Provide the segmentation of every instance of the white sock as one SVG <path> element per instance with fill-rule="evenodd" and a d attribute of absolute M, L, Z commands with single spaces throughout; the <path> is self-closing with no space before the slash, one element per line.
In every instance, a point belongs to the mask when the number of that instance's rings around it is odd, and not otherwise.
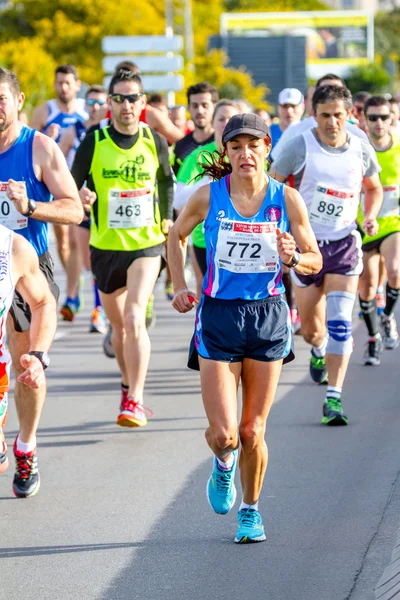
<path fill-rule="evenodd" d="M 243 500 L 240 505 L 239 510 L 246 509 L 250 508 L 254 510 L 258 510 L 258 501 L 255 503 L 250 505 L 245 503 Z"/>
<path fill-rule="evenodd" d="M 337 400 L 340 400 L 342 391 L 342 388 L 331 386 L 328 385 L 326 394 L 326 398 L 333 398 Z"/>
<path fill-rule="evenodd" d="M 16 443 L 17 450 L 25 454 L 32 452 L 36 447 L 36 438 L 35 436 L 34 441 L 27 443 L 22 442 L 19 435 L 18 435 Z"/>
<path fill-rule="evenodd" d="M 326 353 L 326 349 L 328 341 L 328 340 L 325 336 L 323 343 L 319 346 L 315 347 L 314 345 L 312 348 L 313 354 L 318 358 L 322 358 L 324 357 Z"/>
<path fill-rule="evenodd" d="M 234 457 L 233 453 L 231 453 L 227 461 L 224 462 L 217 457 L 216 456 L 219 467 L 223 470 L 229 470 L 232 468 L 234 461 Z"/>

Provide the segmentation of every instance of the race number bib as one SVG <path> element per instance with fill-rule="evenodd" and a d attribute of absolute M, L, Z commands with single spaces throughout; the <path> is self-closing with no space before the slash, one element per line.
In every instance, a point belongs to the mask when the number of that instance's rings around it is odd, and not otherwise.
<path fill-rule="evenodd" d="M 340 230 L 345 228 L 356 220 L 359 198 L 359 194 L 352 192 L 335 190 L 323 184 L 318 184 L 314 194 L 309 214 L 310 222 L 329 227 L 334 230 Z"/>
<path fill-rule="evenodd" d="M 227 220 L 222 220 L 219 229 L 216 255 L 218 267 L 235 273 L 244 273 L 277 272 L 279 265 L 279 256 L 277 251 L 276 230 L 276 223 L 249 223 Z"/>
<path fill-rule="evenodd" d="M 152 192 L 148 189 L 128 190 L 126 191 L 110 189 L 108 199 L 108 224 L 109 228 L 125 229 L 146 227 L 154 224 L 154 205 Z"/>
<path fill-rule="evenodd" d="M 392 185 L 390 186 L 383 186 L 384 197 L 382 206 L 378 215 L 379 217 L 399 216 L 399 185 Z"/>
<path fill-rule="evenodd" d="M 28 218 L 20 214 L 16 209 L 13 202 L 7 197 L 6 192 L 8 187 L 8 183 L 0 182 L 0 224 L 12 230 L 19 230 L 27 227 L 28 223 Z"/>

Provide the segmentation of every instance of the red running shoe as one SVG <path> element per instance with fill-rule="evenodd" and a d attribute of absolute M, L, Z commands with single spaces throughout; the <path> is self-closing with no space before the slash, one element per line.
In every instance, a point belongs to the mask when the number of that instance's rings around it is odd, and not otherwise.
<path fill-rule="evenodd" d="M 4 428 L 6 423 L 8 411 L 8 407 L 7 398 L 3 398 L 0 404 L 0 473 L 4 472 L 8 467 L 9 463 L 7 453 L 7 446 L 5 441 L 4 432 Z"/>
<path fill-rule="evenodd" d="M 133 398 L 127 397 L 126 400 L 121 403 L 120 411 L 116 423 L 121 426 L 126 427 L 141 427 L 147 425 L 147 417 L 151 418 L 153 416 L 153 412 L 138 401 Z"/>
<path fill-rule="evenodd" d="M 16 497 L 21 498 L 27 498 L 36 495 L 40 487 L 40 477 L 38 469 L 38 463 L 36 453 L 36 448 L 32 451 L 28 453 L 24 453 L 17 450 L 17 437 L 14 443 L 14 454 L 16 461 L 16 468 L 13 483 L 13 492 Z"/>

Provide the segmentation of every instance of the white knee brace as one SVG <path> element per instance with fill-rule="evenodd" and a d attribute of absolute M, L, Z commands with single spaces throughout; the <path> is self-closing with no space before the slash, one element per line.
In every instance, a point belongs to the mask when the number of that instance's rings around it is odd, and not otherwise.
<path fill-rule="evenodd" d="M 352 314 L 355 301 L 355 295 L 351 293 L 342 291 L 332 292 L 327 294 L 327 325 L 329 336 L 326 352 L 331 354 L 344 355 L 348 355 L 352 353 L 353 349 L 352 324 Z"/>

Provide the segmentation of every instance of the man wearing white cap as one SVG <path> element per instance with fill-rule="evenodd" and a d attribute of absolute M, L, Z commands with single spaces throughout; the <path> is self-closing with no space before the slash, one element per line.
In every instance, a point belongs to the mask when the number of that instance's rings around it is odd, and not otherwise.
<path fill-rule="evenodd" d="M 278 100 L 278 111 L 280 122 L 275 124 L 271 125 L 270 129 L 272 142 L 272 148 L 276 145 L 285 130 L 290 126 L 299 122 L 304 112 L 304 98 L 301 92 L 295 88 L 285 88 L 279 93 Z"/>

